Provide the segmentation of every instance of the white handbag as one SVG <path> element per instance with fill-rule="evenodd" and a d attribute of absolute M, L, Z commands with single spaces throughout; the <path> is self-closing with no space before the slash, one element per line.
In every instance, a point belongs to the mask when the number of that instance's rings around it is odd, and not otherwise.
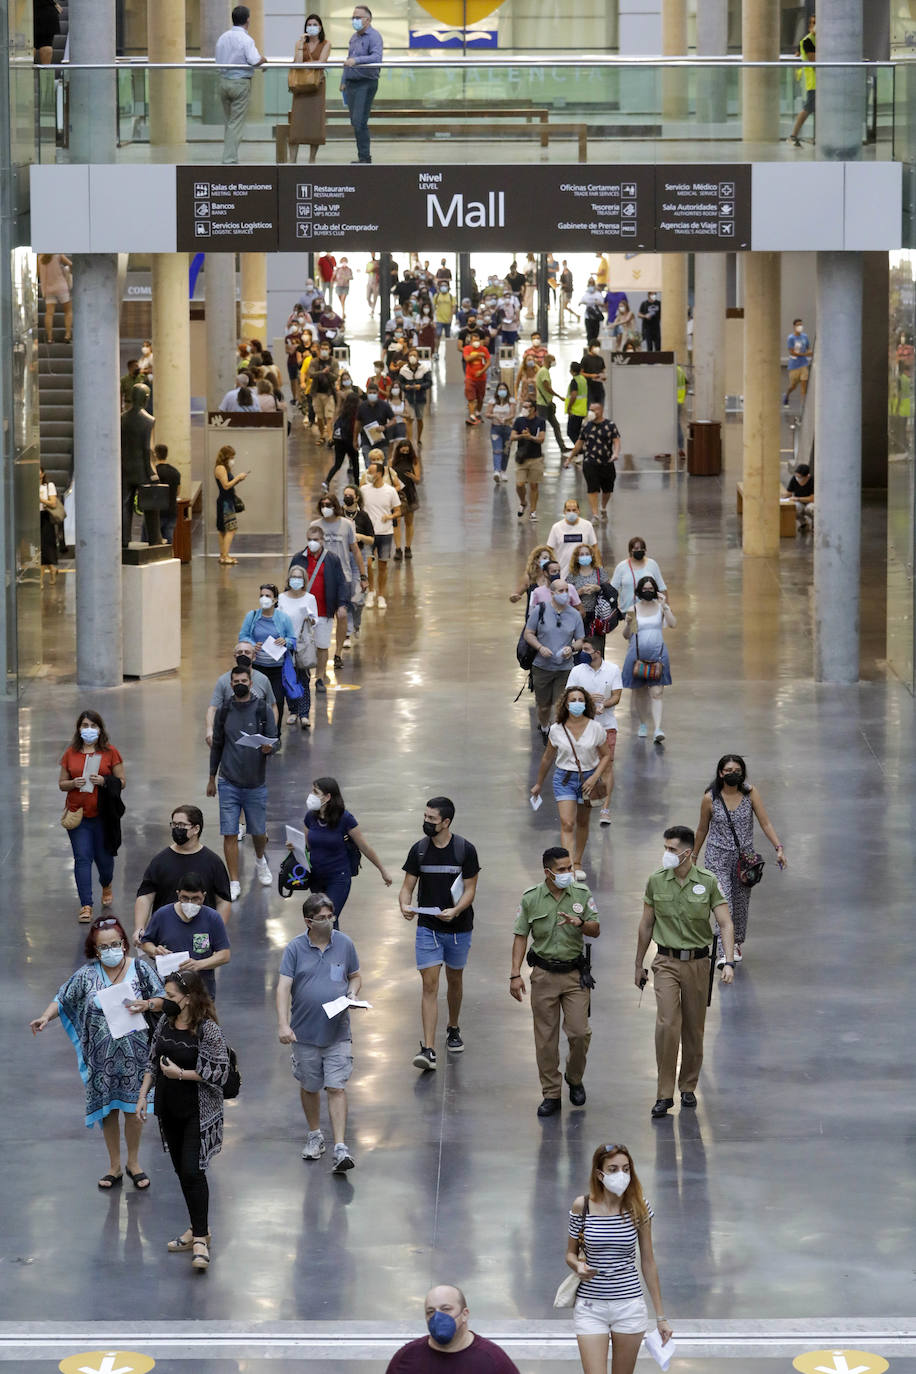
<path fill-rule="evenodd" d="M 572 1308 L 575 1304 L 579 1287 L 582 1281 L 581 1276 L 572 1272 L 558 1285 L 553 1304 L 555 1308 Z M 588 1211 L 588 1195 L 584 1200 L 581 1226 L 578 1241 L 578 1258 L 588 1260 L 585 1251 L 585 1228 Z"/>

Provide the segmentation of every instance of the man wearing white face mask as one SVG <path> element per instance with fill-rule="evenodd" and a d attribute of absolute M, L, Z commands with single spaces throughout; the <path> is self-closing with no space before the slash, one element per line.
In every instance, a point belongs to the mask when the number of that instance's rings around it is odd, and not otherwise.
<path fill-rule="evenodd" d="M 548 534 L 546 542 L 556 554 L 564 580 L 568 576 L 573 550 L 577 545 L 589 547 L 595 561 L 599 562 L 596 533 L 591 522 L 582 518 L 579 511 L 578 502 L 574 499 L 569 499 L 564 504 L 564 517 L 555 523 Z"/>
<path fill-rule="evenodd" d="M 536 1057 L 543 1099 L 536 1114 L 542 1119 L 560 1112 L 562 1083 L 559 1066 L 559 1043 L 561 1016 L 569 1047 L 564 1073 L 572 1106 L 583 1106 L 586 1100 L 583 1079 L 591 1033 L 588 1017 L 591 985 L 584 954 L 584 938 L 595 939 L 600 933 L 598 913 L 588 886 L 575 882 L 571 857 L 565 848 L 551 847 L 541 855 L 546 881 L 524 892 L 516 916 L 509 983 L 510 996 L 521 1003 L 527 989 L 520 969 L 524 958 L 531 968 L 531 999 Z M 531 949 L 526 953 L 530 937 Z"/>
<path fill-rule="evenodd" d="M 143 932 L 140 947 L 154 962 L 156 957 L 188 951 L 188 958 L 177 967 L 181 973 L 191 970 L 199 973 L 210 997 L 215 999 L 216 985 L 213 970 L 228 963 L 231 957 L 230 943 L 224 922 L 218 912 L 205 904 L 206 889 L 203 877 L 189 871 L 177 893 L 177 900 L 155 911 Z"/>
<path fill-rule="evenodd" d="M 727 985 L 734 979 L 734 930 L 730 911 L 716 876 L 692 863 L 696 835 L 689 827 L 676 825 L 665 830 L 662 866 L 648 879 L 638 933 L 634 981 L 641 990 L 648 978 L 642 963 L 651 940 L 658 944 L 653 969 L 657 1011 L 655 1046 L 658 1072 L 657 1099 L 651 1111 L 652 1118 L 662 1118 L 674 1104 L 674 1092 L 679 1048 L 682 1056 L 678 1081 L 682 1108 L 695 1109 L 697 1102 L 695 1091 L 702 1066 L 712 919 L 718 923 L 726 960 L 720 980 Z"/>

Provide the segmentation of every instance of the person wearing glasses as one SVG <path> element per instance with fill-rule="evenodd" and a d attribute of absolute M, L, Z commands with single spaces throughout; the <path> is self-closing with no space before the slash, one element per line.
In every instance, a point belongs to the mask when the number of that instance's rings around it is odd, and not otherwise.
<path fill-rule="evenodd" d="M 223 1088 L 229 1073 L 229 1049 L 220 1028 L 214 1006 L 201 976 L 193 971 L 172 973 L 166 980 L 162 1013 L 153 1034 L 137 1107 L 139 1119 L 146 1119 L 149 1092 L 155 1084 L 155 1109 L 164 1148 L 169 1153 L 188 1208 L 190 1224 L 186 1231 L 166 1244 L 170 1253 L 192 1252 L 192 1267 L 205 1272 L 210 1265 L 209 1190 L 205 1169 L 213 1156 L 221 1150 L 224 1112 Z"/>
<path fill-rule="evenodd" d="M 552 716 L 566 689 L 567 681 L 573 666 L 573 655 L 581 649 L 584 636 L 584 627 L 581 615 L 570 604 L 570 588 L 561 577 L 550 585 L 550 603 L 531 607 L 524 632 L 525 642 L 537 652 L 531 671 L 539 728 L 546 744 Z"/>
<path fill-rule="evenodd" d="M 607 1374 L 610 1352 L 612 1374 L 633 1374 L 643 1337 L 650 1323 L 636 1261 L 638 1244 L 640 1267 L 656 1313 L 656 1326 L 664 1346 L 672 1339 L 672 1330 L 663 1312 L 658 1270 L 653 1251 L 651 1223 L 654 1212 L 645 1199 L 630 1151 L 624 1144 L 600 1144 L 593 1156 L 587 1194 L 576 1198 L 569 1213 L 566 1264 L 581 1279 L 574 1308 L 574 1325 L 584 1374 Z"/>
<path fill-rule="evenodd" d="M 139 1191 L 149 1188 L 150 1180 L 141 1169 L 138 1156 L 144 1117 L 137 1112 L 148 1051 L 147 1025 L 141 1014 L 136 1016 L 136 1030 L 114 1038 L 95 994 L 115 984 L 121 984 L 132 1010 L 160 1008 L 164 988 L 153 966 L 130 957 L 127 935 L 115 917 L 99 917 L 91 923 L 84 946 L 85 962 L 62 986 L 40 1016 L 29 1022 L 33 1035 L 39 1035 L 57 1017 L 76 1051 L 79 1071 L 86 1088 L 86 1127 L 100 1124 L 109 1156 L 109 1169 L 98 1181 L 98 1188 L 107 1192 L 120 1185 L 123 1180 L 119 1120 L 122 1113 L 127 1175 Z"/>

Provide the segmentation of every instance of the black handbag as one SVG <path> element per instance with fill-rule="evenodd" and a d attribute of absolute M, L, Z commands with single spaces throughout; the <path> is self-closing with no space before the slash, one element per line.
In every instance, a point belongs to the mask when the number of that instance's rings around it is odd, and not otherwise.
<path fill-rule="evenodd" d="M 310 891 L 310 873 L 299 862 L 291 851 L 284 859 L 279 869 L 277 882 L 279 895 L 284 898 L 288 898 L 295 891 Z"/>
<path fill-rule="evenodd" d="M 720 796 L 720 801 L 738 853 L 738 882 L 745 887 L 752 887 L 758 884 L 762 879 L 765 862 L 761 855 L 752 849 L 742 850 L 737 835 L 728 807 Z"/>
<path fill-rule="evenodd" d="M 150 483 L 139 486 L 137 496 L 137 506 L 141 513 L 154 512 L 164 513 L 168 511 L 170 500 L 170 486 L 166 483 Z"/>
<path fill-rule="evenodd" d="M 236 1053 L 232 1046 L 227 1046 L 229 1063 L 228 1073 L 222 1089 L 223 1099 L 232 1100 L 239 1096 L 241 1085 L 241 1074 Z"/>

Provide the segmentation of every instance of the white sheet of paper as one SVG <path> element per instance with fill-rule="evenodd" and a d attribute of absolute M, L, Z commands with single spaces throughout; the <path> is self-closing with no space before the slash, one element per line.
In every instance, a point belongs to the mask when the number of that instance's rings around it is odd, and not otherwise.
<path fill-rule="evenodd" d="M 452 899 L 453 905 L 458 903 L 464 892 L 464 881 L 462 876 L 458 875 L 451 886 L 450 891 Z"/>
<path fill-rule="evenodd" d="M 90 754 L 85 756 L 84 764 L 82 772 L 82 776 L 85 780 L 77 790 L 84 793 L 91 793 L 94 789 L 94 784 L 89 780 L 90 776 L 97 774 L 102 761 L 102 756 L 99 754 Z"/>
<path fill-rule="evenodd" d="M 441 915 L 441 908 L 424 908 L 415 906 L 415 907 L 410 908 L 416 915 L 437 916 Z"/>
<path fill-rule="evenodd" d="M 308 872 L 310 871 L 310 864 L 308 859 L 305 833 L 288 825 L 285 827 L 287 844 L 291 845 L 293 854 L 299 864 Z"/>
<path fill-rule="evenodd" d="M 673 1337 L 663 1346 L 661 1336 L 656 1329 L 651 1329 L 644 1335 L 644 1341 L 647 1349 L 652 1357 L 663 1371 L 667 1370 L 672 1359 L 676 1352 L 676 1342 Z"/>
<path fill-rule="evenodd" d="M 243 747 L 259 748 L 263 745 L 268 744 L 272 746 L 276 743 L 276 741 L 264 735 L 256 733 L 252 734 L 248 734 L 243 731 L 236 743 Z"/>
<path fill-rule="evenodd" d="M 160 979 L 164 980 L 170 974 L 177 971 L 186 962 L 190 959 L 190 953 L 187 951 L 163 955 L 157 955 L 155 959 L 156 966 Z"/>
<path fill-rule="evenodd" d="M 543 798 L 540 795 L 536 796 L 532 796 L 529 798 L 531 807 L 535 813 L 539 810 L 543 803 Z"/>
<path fill-rule="evenodd" d="M 97 1004 L 105 1015 L 109 1030 L 113 1038 L 120 1038 L 134 1031 L 145 1031 L 146 1024 L 142 1014 L 130 1012 L 123 1004 L 125 999 L 136 1000 L 137 992 L 130 981 L 126 980 L 120 983 L 111 985 L 98 991 L 96 995 Z"/>
<path fill-rule="evenodd" d="M 348 1009 L 353 1007 L 366 1009 L 372 1009 L 372 1005 L 366 1001 L 355 1000 L 350 1000 L 345 995 L 322 1005 L 329 1019 L 331 1019 Z"/>
<path fill-rule="evenodd" d="M 262 643 L 260 647 L 272 658 L 278 662 L 283 659 L 287 651 L 285 643 L 280 643 L 272 636 L 268 636 Z"/>

